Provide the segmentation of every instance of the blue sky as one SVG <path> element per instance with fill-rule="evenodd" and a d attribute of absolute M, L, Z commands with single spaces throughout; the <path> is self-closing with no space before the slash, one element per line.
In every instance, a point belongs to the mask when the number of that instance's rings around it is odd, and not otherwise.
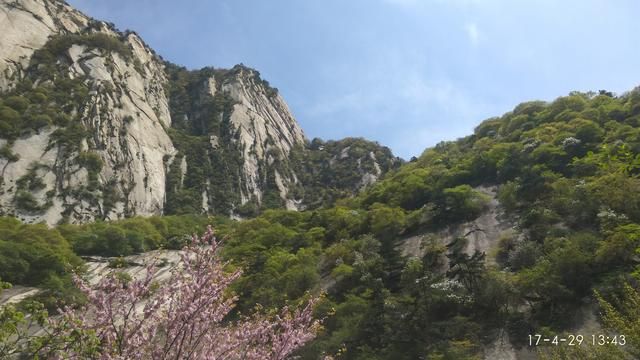
<path fill-rule="evenodd" d="M 228 67 L 240 62 L 259 70 L 264 78 L 279 89 L 309 138 L 337 139 L 349 136 L 361 136 L 389 146 L 399 156 L 408 158 L 443 140 L 450 140 L 470 134 L 481 120 L 507 112 L 520 102 L 537 99 L 550 100 L 574 90 L 583 91 L 605 89 L 619 93 L 629 90 L 640 84 L 640 2 L 633 0 L 366 0 L 135 0 L 68 0 L 71 4 L 93 17 L 114 22 L 121 29 L 134 29 L 167 60 L 192 68 L 207 66 Z"/>

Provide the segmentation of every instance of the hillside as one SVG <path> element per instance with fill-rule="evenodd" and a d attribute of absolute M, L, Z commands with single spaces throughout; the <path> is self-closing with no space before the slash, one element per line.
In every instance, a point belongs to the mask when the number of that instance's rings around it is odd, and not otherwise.
<path fill-rule="evenodd" d="M 149 251 L 179 250 L 193 233 L 212 223 L 224 243 L 223 256 L 230 267 L 245 271 L 231 287 L 239 299 L 231 317 L 238 318 L 258 308 L 270 310 L 297 303 L 309 293 L 326 292 L 315 313 L 326 320 L 317 338 L 298 351 L 300 358 L 381 359 L 621 359 L 640 356 L 636 292 L 640 281 L 640 87 L 619 95 L 606 91 L 574 92 L 550 102 L 534 101 L 519 104 L 508 113 L 481 122 L 470 136 L 437 144 L 406 164 L 386 147 L 357 137 L 338 140 L 307 139 L 278 91 L 255 70 L 241 64 L 229 69 L 207 68 L 191 70 L 164 61 L 131 32 L 119 32 L 111 25 L 88 18 L 60 2 L 39 0 L 0 1 L 3 57 L 0 102 L 0 279 L 20 286 L 17 292 L 41 288 L 36 298 L 53 311 L 60 305 L 81 302 L 69 276 L 72 270 L 87 274 L 86 262 L 101 256 L 101 269 L 132 272 Z M 626 335 L 629 343 L 567 348 L 529 346 L 529 335 L 596 335 L 605 333 Z"/>
<path fill-rule="evenodd" d="M 300 212 L 269 210 L 254 219 L 236 222 L 222 218 L 164 217 L 82 225 L 66 225 L 52 229 L 4 221 L 3 265 L 0 277 L 22 284 L 51 286 L 50 278 L 63 275 L 58 264 L 47 270 L 39 267 L 41 257 L 52 252 L 73 260 L 68 248 L 81 255 L 127 255 L 160 247 L 179 248 L 180 234 L 208 222 L 213 222 L 220 233 L 228 237 L 224 255 L 246 271 L 234 288 L 240 296 L 239 311 L 247 311 L 256 304 L 277 308 L 313 289 L 325 288 L 328 297 L 318 312 L 328 314 L 324 333 L 302 351 L 305 358 L 314 358 L 321 353 L 341 353 L 344 358 L 412 359 L 423 356 L 457 359 L 535 357 L 527 345 L 528 334 L 542 332 L 550 334 L 577 331 L 603 331 L 595 322 L 593 289 L 609 300 L 617 295 L 625 283 L 638 284 L 640 237 L 639 161 L 640 131 L 637 124 L 640 96 L 637 89 L 622 95 L 573 93 L 549 103 L 535 102 L 521 104 L 505 115 L 481 123 L 473 135 L 426 150 L 418 160 L 404 165 L 354 198 L 341 199 L 336 207 Z M 16 243 L 25 233 L 38 234 L 32 241 L 60 245 L 47 245 L 41 254 L 30 251 L 32 245 Z M 15 274 L 30 274 L 22 279 Z"/>
<path fill-rule="evenodd" d="M 473 135 L 426 150 L 417 161 L 404 165 L 357 197 L 333 209 L 299 215 L 276 213 L 237 225 L 229 252 L 251 270 L 245 286 L 254 294 L 249 303 L 278 301 L 280 291 L 296 297 L 287 286 L 293 283 L 303 288 L 311 285 L 327 287 L 337 314 L 327 324 L 328 333 L 316 343 L 317 349 L 341 349 L 344 358 L 418 358 L 426 355 L 453 359 L 474 358 L 491 353 L 490 343 L 505 340 L 517 349 L 526 348 L 528 334 L 542 331 L 551 334 L 580 330 L 590 316 L 594 288 L 607 298 L 619 293 L 624 283 L 638 284 L 640 236 L 639 187 L 640 161 L 639 90 L 616 96 L 609 93 L 573 93 L 549 103 L 535 102 L 519 104 L 513 111 L 480 124 Z M 274 241 L 278 246 L 266 262 L 257 259 L 261 247 L 273 248 Z M 533 355 L 510 349 L 505 358 Z M 318 271 L 308 264 L 310 258 L 320 267 Z M 280 285 L 271 279 L 290 279 Z"/>

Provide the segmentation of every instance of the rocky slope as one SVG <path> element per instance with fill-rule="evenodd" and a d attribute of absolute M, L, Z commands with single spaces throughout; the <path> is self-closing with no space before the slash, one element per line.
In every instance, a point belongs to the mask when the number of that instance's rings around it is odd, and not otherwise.
<path fill-rule="evenodd" d="M 170 170 L 167 194 L 171 204 L 167 212 L 176 213 L 197 211 L 234 212 L 243 204 L 261 205 L 271 192 L 277 203 L 295 209 L 295 204 L 287 198 L 290 185 L 297 182 L 297 177 L 289 170 L 289 154 L 294 147 L 305 145 L 305 136 L 281 96 L 262 79 L 257 71 L 240 65 L 228 70 L 208 68 L 192 71 L 169 64 L 168 71 L 170 77 L 169 90 L 172 116 L 175 121 L 171 134 L 179 151 L 177 157 L 180 163 L 173 163 Z"/>
<path fill-rule="evenodd" d="M 229 70 L 209 68 L 191 71 L 168 63 L 170 108 L 173 124 L 169 132 L 178 151 L 175 161 L 169 165 L 166 214 L 201 212 L 229 213 L 241 216 L 254 216 L 261 208 L 285 208 L 295 210 L 331 204 L 340 195 L 352 195 L 401 163 L 388 149 L 375 143 L 360 139 L 347 139 L 325 143 L 319 140 L 308 141 L 278 91 L 261 78 L 260 73 L 243 65 L 238 65 Z"/>
<path fill-rule="evenodd" d="M 309 209 L 333 205 L 336 200 L 348 197 L 371 185 L 388 172 L 398 168 L 403 161 L 393 155 L 390 149 L 373 142 L 360 138 L 347 138 L 339 141 L 323 141 L 319 139 L 314 139 L 304 148 L 295 149 L 293 154 L 294 170 L 300 177 L 300 181 L 304 186 L 299 187 L 300 206 Z"/>
<path fill-rule="evenodd" d="M 163 64 L 136 34 L 117 32 L 105 23 L 94 21 L 61 3 L 27 0 L 15 2 L 3 1 L 3 28 L 10 30 L 1 37 L 1 48 L 6 57 L 3 81 L 9 89 L 4 93 L 3 118 L 5 125 L 0 144 L 8 155 L 0 161 L 2 172 L 2 188 L 0 202 L 4 213 L 13 213 L 28 221 L 44 220 L 51 225 L 65 219 L 74 222 L 116 218 L 131 214 L 147 215 L 160 213 L 164 205 L 165 174 L 163 160 L 165 156 L 171 156 L 175 150 L 164 128 L 170 125 L 168 105 L 163 86 L 166 81 Z M 64 97 L 69 89 L 72 95 L 70 99 Z M 26 25 L 31 31 L 23 31 Z"/>
<path fill-rule="evenodd" d="M 319 150 L 313 149 L 282 98 L 257 71 L 241 65 L 228 70 L 209 68 L 191 71 L 165 62 L 133 32 L 119 32 L 110 24 L 89 18 L 62 2 L 51 0 L 0 0 L 0 104 L 0 213 L 14 215 L 27 222 L 44 221 L 51 225 L 61 222 L 81 222 L 141 215 L 209 212 L 250 216 L 265 208 L 299 209 L 329 203 L 314 195 L 320 171 L 310 169 L 316 176 L 308 177 L 306 164 Z M 341 195 L 354 193 L 400 163 L 388 150 L 369 142 L 370 151 L 350 157 L 346 149 L 337 162 L 353 164 L 357 176 L 335 185 Z"/>
<path fill-rule="evenodd" d="M 41 48 L 48 40 L 50 35 L 65 33 L 78 33 L 89 26 L 90 19 L 62 2 L 54 2 L 42 0 L 35 0 L 31 1 L 0 1 L 0 25 L 3 30 L 1 39 L 0 56 L 0 89 L 7 89 L 13 84 L 12 80 L 23 75 L 24 69 L 29 65 L 29 61 L 35 50 Z"/>

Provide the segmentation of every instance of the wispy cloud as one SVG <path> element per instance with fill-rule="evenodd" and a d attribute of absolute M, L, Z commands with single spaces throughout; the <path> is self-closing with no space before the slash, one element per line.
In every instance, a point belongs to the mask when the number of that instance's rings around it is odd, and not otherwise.
<path fill-rule="evenodd" d="M 477 46 L 479 43 L 481 36 L 478 27 L 476 23 L 467 23 L 465 26 L 465 30 L 468 38 L 470 42 L 473 46 Z"/>
<path fill-rule="evenodd" d="M 131 28 L 137 31 L 166 58 L 188 67 L 229 66 L 241 62 L 257 67 L 267 79 L 279 87 L 309 137 L 337 138 L 348 136 L 365 136 L 390 146 L 402 156 L 409 157 L 438 141 L 468 134 L 480 120 L 506 112 L 520 101 L 535 99 L 550 100 L 571 90 L 608 89 L 620 92 L 637 85 L 640 74 L 640 47 L 634 46 L 640 25 L 634 15 L 640 12 L 640 1 L 618 1 L 614 7 L 608 1 L 552 0 L 525 1 L 485 0 L 329 0 L 321 2 L 255 1 L 255 11 L 247 12 L 246 1 L 222 0 L 193 0 L 186 6 L 177 6 L 173 0 L 113 0 L 107 1 L 67 0 L 95 17 L 115 22 L 121 28 Z M 593 44 L 598 44 L 600 51 L 593 52 Z M 358 12 L 358 21 L 354 22 L 352 14 Z"/>
<path fill-rule="evenodd" d="M 338 94 L 322 99 L 304 110 L 305 116 L 322 122 L 327 126 L 337 126 L 356 135 L 377 136 L 402 156 L 418 155 L 425 147 L 430 146 L 441 140 L 452 139 L 469 133 L 478 120 L 476 112 L 485 110 L 487 105 L 467 92 L 458 84 L 444 74 L 429 74 L 428 69 L 414 69 L 393 72 L 393 77 L 381 77 L 376 84 L 370 83 L 366 86 L 360 85 Z M 399 126 L 390 127 L 391 122 Z M 366 128 L 362 123 L 366 118 Z"/>

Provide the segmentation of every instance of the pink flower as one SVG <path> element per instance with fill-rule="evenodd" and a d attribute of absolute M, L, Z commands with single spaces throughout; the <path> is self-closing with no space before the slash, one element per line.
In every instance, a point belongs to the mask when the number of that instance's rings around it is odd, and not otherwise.
<path fill-rule="evenodd" d="M 154 263 L 148 265 L 144 277 L 128 281 L 113 275 L 106 277 L 93 287 L 77 276 L 75 280 L 78 287 L 87 297 L 88 303 L 84 307 L 63 309 L 61 318 L 51 322 L 55 338 L 44 347 L 43 354 L 53 358 L 83 358 L 88 356 L 107 359 L 284 359 L 314 337 L 320 326 L 320 321 L 313 319 L 313 308 L 319 298 L 314 297 L 298 309 L 291 310 L 286 306 L 275 318 L 257 314 L 232 323 L 224 322 L 225 317 L 233 308 L 238 298 L 229 293 L 229 286 L 241 276 L 241 271 L 225 272 L 226 264 L 219 261 L 220 242 L 216 238 L 210 225 L 201 237 L 194 235 L 190 244 L 181 251 L 181 264 L 174 269 L 169 279 L 160 284 L 153 281 L 157 271 Z"/>

